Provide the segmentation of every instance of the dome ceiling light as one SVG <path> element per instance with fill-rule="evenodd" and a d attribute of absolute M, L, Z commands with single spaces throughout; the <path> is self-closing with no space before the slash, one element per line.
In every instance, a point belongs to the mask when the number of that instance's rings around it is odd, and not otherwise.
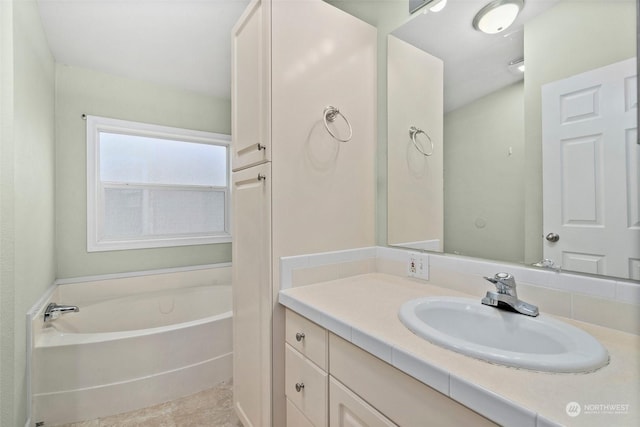
<path fill-rule="evenodd" d="M 480 10 L 473 19 L 473 27 L 478 30 L 488 34 L 496 34 L 508 28 L 513 23 L 524 6 L 524 0 L 494 0 L 489 3 Z"/>
<path fill-rule="evenodd" d="M 447 0 L 441 0 L 441 1 L 430 7 L 429 10 L 432 12 L 438 12 L 442 10 L 443 10 L 447 3 Z"/>

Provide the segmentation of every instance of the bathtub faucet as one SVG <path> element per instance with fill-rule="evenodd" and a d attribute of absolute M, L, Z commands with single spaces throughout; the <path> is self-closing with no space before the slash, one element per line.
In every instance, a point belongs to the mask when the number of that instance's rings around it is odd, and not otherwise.
<path fill-rule="evenodd" d="M 62 314 L 73 312 L 79 312 L 79 308 L 77 306 L 65 305 L 59 305 L 52 302 L 47 307 L 44 314 L 44 322 L 49 322 L 54 320 L 58 318 Z"/>

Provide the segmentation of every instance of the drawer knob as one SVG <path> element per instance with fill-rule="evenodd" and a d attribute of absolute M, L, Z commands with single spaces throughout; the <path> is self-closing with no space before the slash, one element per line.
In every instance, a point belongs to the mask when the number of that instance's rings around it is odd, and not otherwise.
<path fill-rule="evenodd" d="M 297 335 L 295 336 L 297 341 L 300 342 L 305 338 L 305 334 L 303 332 L 299 332 L 295 334 Z"/>
<path fill-rule="evenodd" d="M 301 392 L 304 388 L 305 387 L 303 383 L 296 383 L 295 386 L 297 392 Z"/>

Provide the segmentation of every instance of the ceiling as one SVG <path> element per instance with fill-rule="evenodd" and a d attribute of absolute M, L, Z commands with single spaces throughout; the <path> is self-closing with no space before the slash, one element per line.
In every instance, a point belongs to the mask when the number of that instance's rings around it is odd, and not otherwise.
<path fill-rule="evenodd" d="M 438 13 L 417 13 L 404 25 L 391 33 L 397 37 L 443 60 L 444 64 L 444 77 L 445 111 L 450 111 L 503 87 L 522 79 L 523 75 L 512 74 L 508 69 L 509 62 L 524 57 L 524 23 L 556 4 L 559 0 L 525 0 L 525 6 L 513 25 L 501 33 L 488 35 L 474 29 L 472 23 L 474 16 L 489 0 L 448 0 L 446 7 Z"/>
<path fill-rule="evenodd" d="M 231 79 L 230 60 L 232 27 L 250 0 L 37 0 L 45 33 L 53 55 L 57 63 L 91 69 L 125 77 L 169 85 L 222 98 L 229 99 L 231 95 Z"/>
<path fill-rule="evenodd" d="M 231 97 L 231 29 L 250 0 L 37 0 L 45 32 L 53 55 L 58 63 L 96 70 L 125 77 L 169 85 L 226 99 Z M 471 25 L 473 17 L 488 0 L 449 0 L 444 10 L 437 13 L 417 13 L 393 34 L 445 60 L 445 111 L 449 110 L 522 78 L 509 73 L 506 66 L 510 60 L 522 57 L 523 33 L 521 24 L 560 0 L 526 0 L 524 9 L 512 27 L 502 33 L 490 36 L 474 30 Z"/>

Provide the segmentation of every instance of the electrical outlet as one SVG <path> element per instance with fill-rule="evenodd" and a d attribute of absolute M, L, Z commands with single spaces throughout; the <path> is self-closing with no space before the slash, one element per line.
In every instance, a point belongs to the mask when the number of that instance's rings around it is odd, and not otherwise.
<path fill-rule="evenodd" d="M 407 272 L 407 276 L 425 280 L 429 280 L 429 264 L 428 255 L 424 253 L 414 252 L 408 252 Z"/>

